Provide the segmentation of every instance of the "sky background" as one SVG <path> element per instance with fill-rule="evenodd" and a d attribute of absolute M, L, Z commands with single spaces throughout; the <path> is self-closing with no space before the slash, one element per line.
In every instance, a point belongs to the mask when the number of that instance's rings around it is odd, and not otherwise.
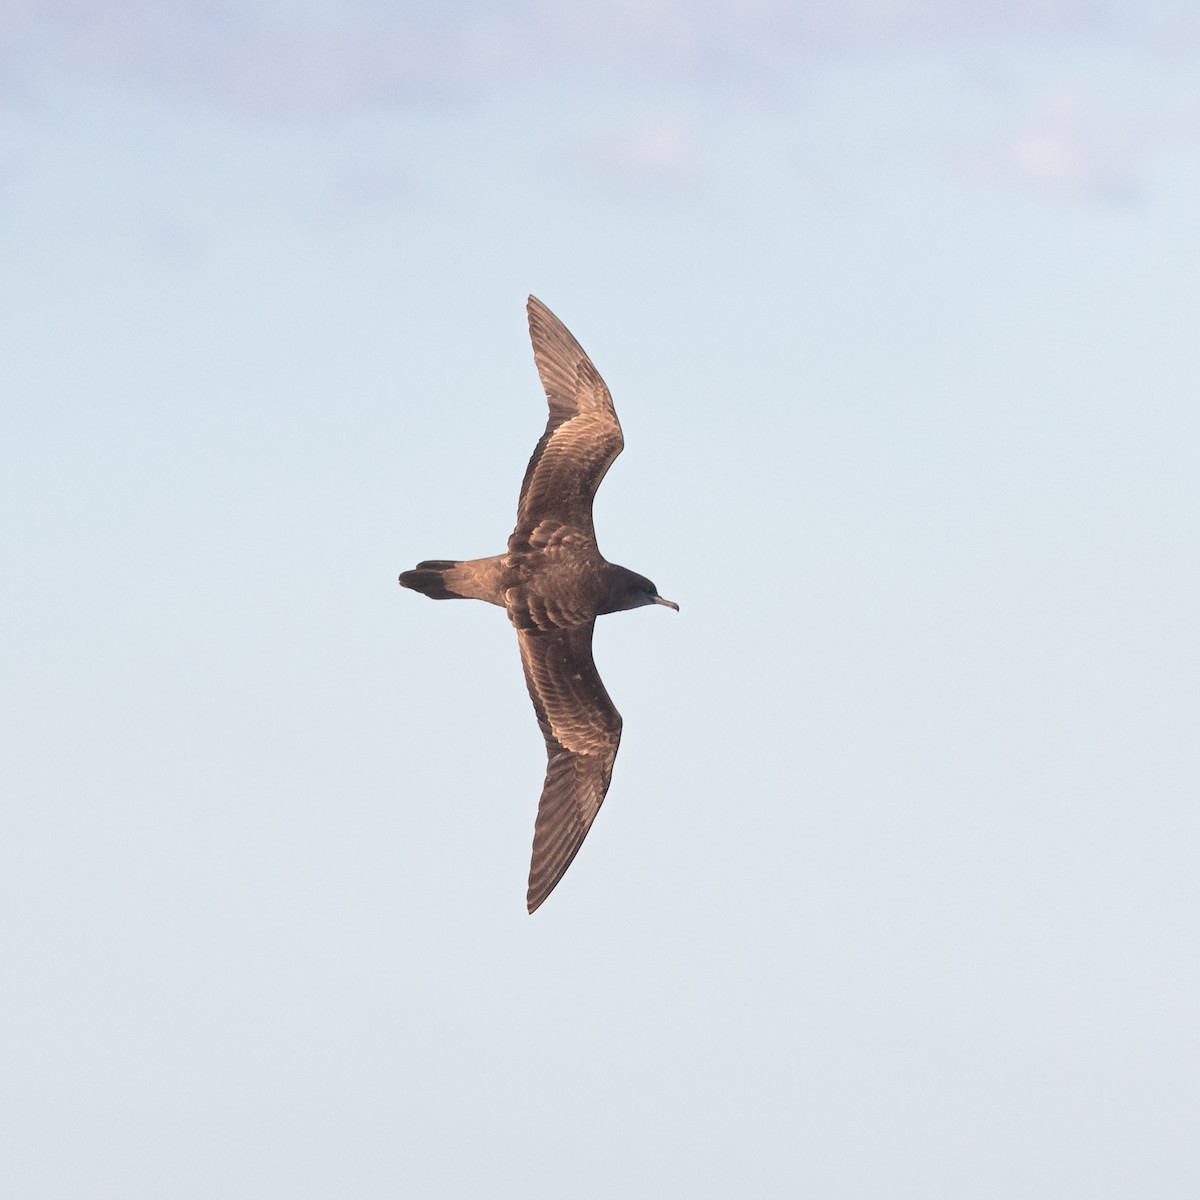
<path fill-rule="evenodd" d="M 1200 634 L 1200 20 L 1193 5 L 1127 0 L 762 0 L 325 4 L 0 2 L 0 1126 L 0 1193 L 42 1198 L 726 1197 L 1191 1200 L 1200 1192 Z M 432 604 L 394 582 L 416 560 L 503 550 L 526 460 L 546 420 L 523 313 L 533 291 L 571 327 L 612 388 L 627 442 L 595 506 L 600 547 L 681 604 L 602 620 L 594 653 L 626 728 L 607 803 L 565 881 L 532 919 L 524 911 L 525 875 L 545 757 L 505 616 L 484 604 Z"/>

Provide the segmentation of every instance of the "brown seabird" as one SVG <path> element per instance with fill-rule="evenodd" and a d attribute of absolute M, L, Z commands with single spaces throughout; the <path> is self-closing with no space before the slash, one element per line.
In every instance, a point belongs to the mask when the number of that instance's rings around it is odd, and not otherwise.
<path fill-rule="evenodd" d="M 592 657 L 592 632 L 596 616 L 656 603 L 678 610 L 678 605 L 661 597 L 651 580 L 605 560 L 597 548 L 592 515 L 593 498 L 608 469 L 623 447 L 623 436 L 607 386 L 571 333 L 540 301 L 530 295 L 526 308 L 536 364 L 549 404 L 549 422 L 530 459 L 520 491 L 517 522 L 505 554 L 468 561 L 428 560 L 399 575 L 400 584 L 435 599 L 474 598 L 502 606 L 516 629 L 527 686 L 547 746 L 548 766 L 536 820 L 527 899 L 531 914 L 557 885 L 585 839 L 608 790 L 623 723 L 599 676 Z"/>

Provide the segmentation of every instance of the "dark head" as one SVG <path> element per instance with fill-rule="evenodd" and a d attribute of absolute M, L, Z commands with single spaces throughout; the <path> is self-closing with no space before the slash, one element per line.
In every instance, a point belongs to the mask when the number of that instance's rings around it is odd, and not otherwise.
<path fill-rule="evenodd" d="M 624 568 L 614 567 L 615 572 L 606 602 L 598 610 L 601 614 L 631 609 L 651 604 L 660 604 L 678 611 L 679 607 L 676 603 L 665 599 L 660 596 L 655 585 L 648 579 Z"/>

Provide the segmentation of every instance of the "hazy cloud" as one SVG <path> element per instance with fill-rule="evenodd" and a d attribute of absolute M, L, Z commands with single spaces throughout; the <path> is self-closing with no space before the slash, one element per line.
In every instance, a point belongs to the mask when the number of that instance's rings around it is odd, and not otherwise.
<path fill-rule="evenodd" d="M 585 145 L 574 158 L 583 169 L 601 176 L 610 182 L 642 188 L 672 188 L 693 180 L 698 168 L 697 152 L 691 132 L 684 124 L 672 119 L 652 119 L 637 123 L 615 134 Z"/>
<path fill-rule="evenodd" d="M 1109 6 L 1099 0 L 846 0 L 797 5 L 791 0 L 715 0 L 701 7 L 681 0 L 598 0 L 586 5 L 534 0 L 453 3 L 407 0 L 401 7 L 353 0 L 340 4 L 218 3 L 184 0 L 168 6 L 149 0 L 0 0 L 0 63 L 9 77 L 46 67 L 124 79 L 265 113 L 334 113 L 352 107 L 438 96 L 471 96 L 488 85 L 566 71 L 629 72 L 652 70 L 655 78 L 755 82 L 787 71 L 803 56 L 899 42 L 920 43 L 956 36 L 1088 29 L 1100 25 Z"/>
<path fill-rule="evenodd" d="M 1130 119 L 1121 120 L 1099 113 L 1089 93 L 1078 85 L 1060 85 L 1045 93 L 1005 141 L 966 160 L 967 175 L 983 182 L 1009 181 L 1065 197 L 1112 204 L 1134 202 L 1143 194 L 1145 162 L 1150 139 L 1146 130 Z"/>

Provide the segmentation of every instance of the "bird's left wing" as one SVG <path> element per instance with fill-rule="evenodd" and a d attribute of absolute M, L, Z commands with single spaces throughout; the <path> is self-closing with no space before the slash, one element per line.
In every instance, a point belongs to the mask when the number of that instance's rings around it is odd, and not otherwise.
<path fill-rule="evenodd" d="M 547 425 L 529 462 L 521 488 L 517 524 L 519 529 L 550 518 L 592 534 L 592 502 L 602 479 L 623 447 L 623 436 L 609 390 L 589 358 L 563 323 L 535 297 L 529 296 L 527 308 L 529 327 L 536 364 L 547 398 L 549 413 Z"/>
<path fill-rule="evenodd" d="M 532 913 L 553 890 L 575 857 L 607 793 L 623 723 L 596 670 L 591 651 L 593 622 L 557 630 L 518 629 L 518 636 L 527 685 L 546 742 L 548 766 L 536 822 L 527 898 L 528 911 Z"/>

